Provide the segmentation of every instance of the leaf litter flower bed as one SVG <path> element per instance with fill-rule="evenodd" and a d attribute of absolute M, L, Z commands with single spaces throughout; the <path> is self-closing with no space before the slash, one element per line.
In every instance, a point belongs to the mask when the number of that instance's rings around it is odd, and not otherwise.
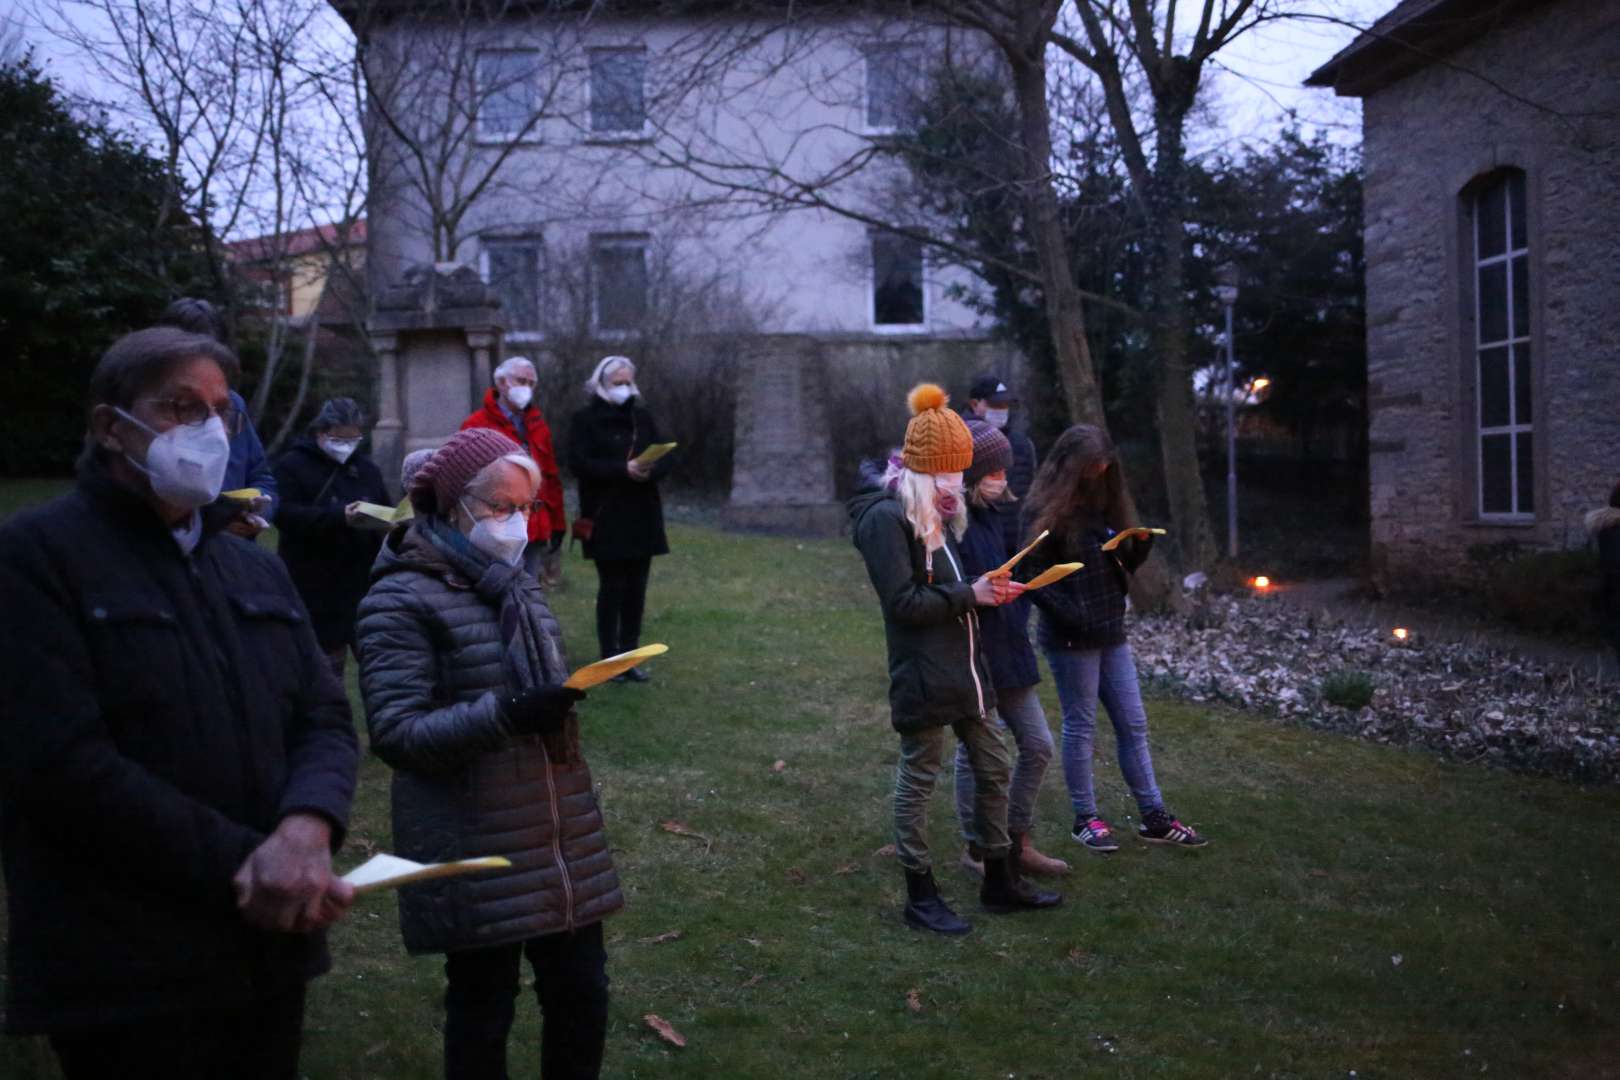
<path fill-rule="evenodd" d="M 1620 783 L 1620 687 L 1592 670 L 1527 658 L 1483 645 L 1422 639 L 1417 633 L 1398 641 L 1391 630 L 1348 625 L 1321 611 L 1311 611 L 1263 597 L 1205 595 L 1189 614 L 1138 615 L 1131 643 L 1142 678 L 1154 689 L 1190 700 L 1236 706 L 1381 743 L 1422 745 L 1463 761 L 1481 761 L 1587 782 Z M 1366 703 L 1354 708 L 1332 703 L 1346 699 L 1335 686 L 1361 684 Z"/>

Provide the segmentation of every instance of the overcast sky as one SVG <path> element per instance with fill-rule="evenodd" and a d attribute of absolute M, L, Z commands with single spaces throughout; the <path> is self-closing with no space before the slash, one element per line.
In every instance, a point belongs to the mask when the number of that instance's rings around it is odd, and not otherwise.
<path fill-rule="evenodd" d="M 1252 30 L 1218 55 L 1207 76 L 1205 100 L 1219 119 L 1217 127 L 1196 132 L 1189 140 L 1192 153 L 1232 152 L 1271 140 L 1292 119 L 1308 131 L 1322 131 L 1341 143 L 1357 143 L 1360 139 L 1360 102 L 1336 97 L 1330 90 L 1303 88 L 1303 79 L 1356 36 L 1356 27 L 1364 27 L 1394 6 L 1396 0 L 1285 0 L 1292 9 L 1338 20 L 1287 19 Z M 50 72 L 70 93 L 95 98 L 98 87 L 95 74 L 21 14 L 28 0 L 0 0 L 0 16 L 22 17 L 26 38 Z M 1183 0 L 1177 20 L 1189 35 L 1195 28 L 1201 3 Z M 334 32 L 347 33 L 334 15 Z"/>

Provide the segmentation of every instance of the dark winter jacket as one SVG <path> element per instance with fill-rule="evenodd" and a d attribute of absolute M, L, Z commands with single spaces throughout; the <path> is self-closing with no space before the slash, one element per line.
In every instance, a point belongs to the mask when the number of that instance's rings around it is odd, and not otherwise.
<path fill-rule="evenodd" d="M 580 517 L 593 521 L 592 538 L 583 545 L 586 558 L 602 560 L 635 560 L 669 553 L 658 486 L 674 466 L 676 454 L 668 454 L 653 466 L 651 479 L 639 482 L 628 477 L 628 461 L 662 439 L 650 413 L 635 398 L 620 407 L 595 397 L 572 417 L 569 434 L 569 464 L 579 483 Z"/>
<path fill-rule="evenodd" d="M 1020 689 L 1036 685 L 1040 680 L 1037 660 L 1028 635 L 1031 601 L 1027 597 L 999 607 L 978 609 L 984 650 L 996 691 Z M 1004 503 L 986 507 L 970 506 L 969 526 L 960 544 L 964 574 L 971 580 L 1001 566 L 1011 554 L 1004 541 L 1006 518 L 1018 518 L 1017 505 Z"/>
<path fill-rule="evenodd" d="M 1013 464 L 1007 471 L 1008 488 L 1018 500 L 1023 500 L 1027 495 L 1033 483 L 1038 464 L 1038 456 L 1033 442 L 1027 434 L 1007 429 L 1003 434 L 1009 439 L 1013 452 Z M 1015 541 L 1009 544 L 1010 550 L 1015 552 L 1022 546 Z M 1018 515 L 1010 515 L 1013 520 Z"/>
<path fill-rule="evenodd" d="M 1114 552 L 1103 552 L 1101 546 L 1112 535 L 1106 530 L 1080 528 L 1063 537 L 1055 533 L 1037 547 L 1020 563 L 1016 577 L 1028 582 L 1056 563 L 1082 562 L 1084 568 L 1055 583 L 1029 594 L 1040 613 L 1038 639 L 1043 648 L 1090 650 L 1108 648 L 1126 643 L 1125 618 L 1130 575 L 1148 556 L 1152 541 L 1128 540 Z"/>
<path fill-rule="evenodd" d="M 222 486 L 223 492 L 247 488 L 258 488 L 270 501 L 269 507 L 259 513 L 265 520 L 274 522 L 279 504 L 279 496 L 276 480 L 258 433 L 251 421 L 245 421 L 237 435 L 231 438 L 228 462 Z M 229 395 L 233 406 L 247 417 L 247 402 L 233 389 Z"/>
<path fill-rule="evenodd" d="M 282 818 L 297 811 L 319 814 L 333 824 L 334 845 L 340 843 L 354 789 L 358 751 L 348 703 L 318 647 L 301 603 L 279 560 L 254 544 L 218 531 L 233 512 L 212 514 L 194 554 L 186 556 L 150 505 L 92 464 L 70 494 L 10 519 L 0 529 L 0 804 L 0 836 L 9 911 L 6 1028 L 17 1033 L 57 1032 L 249 1002 L 319 974 L 329 963 L 323 934 L 268 933 L 248 926 L 237 909 L 231 879 Z"/>
<path fill-rule="evenodd" d="M 413 955 L 505 944 L 598 922 L 624 905 L 588 768 L 582 759 L 549 754 L 541 737 L 510 734 L 496 697 L 509 691 L 498 611 L 471 589 L 414 526 L 391 534 L 378 557 L 373 586 L 361 605 L 358 628 L 361 680 L 372 750 L 395 770 L 392 788 L 393 837 L 397 854 L 424 863 L 503 854 L 512 868 L 411 885 L 399 890 L 400 920 L 405 946 Z M 526 578 L 526 588 L 561 661 L 561 634 L 536 582 Z"/>
<path fill-rule="evenodd" d="M 278 517 L 279 553 L 307 607 L 322 649 L 333 649 L 351 642 L 356 609 L 369 586 L 371 568 L 381 542 L 381 531 L 348 526 L 344 508 L 355 500 L 386 504 L 390 501 L 379 470 L 370 458 L 356 452 L 342 465 L 326 454 L 311 437 L 299 440 L 276 459 L 275 472 L 281 495 L 281 509 Z"/>
<path fill-rule="evenodd" d="M 889 660 L 891 723 L 901 733 L 917 732 L 984 715 L 995 706 L 994 685 L 984 655 L 971 581 L 962 568 L 962 557 L 952 540 L 933 554 L 931 575 L 923 545 L 914 535 L 898 497 L 880 489 L 858 494 L 849 504 L 854 544 L 862 555 L 882 609 Z"/>

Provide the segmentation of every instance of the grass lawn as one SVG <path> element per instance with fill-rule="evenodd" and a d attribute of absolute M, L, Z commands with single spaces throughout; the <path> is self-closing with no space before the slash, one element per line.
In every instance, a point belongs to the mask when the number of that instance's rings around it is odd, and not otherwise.
<path fill-rule="evenodd" d="M 1055 767 L 1043 791 L 1037 835 L 1043 847 L 1076 863 L 1059 911 L 995 918 L 978 914 L 973 885 L 955 865 L 958 846 L 946 792 L 937 795 L 932 832 L 943 890 L 976 925 L 967 939 L 927 937 L 900 924 L 901 873 L 888 856 L 888 795 L 897 742 L 887 722 L 882 626 L 858 557 L 846 541 L 799 542 L 672 528 L 674 555 L 655 563 L 646 640 L 671 644 L 648 686 L 604 686 L 585 703 L 586 738 L 630 906 L 607 924 L 614 998 L 605 1074 L 612 1077 L 1215 1077 L 1620 1077 L 1620 830 L 1620 794 L 1464 766 L 1233 713 L 1152 700 L 1158 776 L 1174 808 L 1213 838 L 1204 852 L 1165 851 L 1129 840 L 1115 858 L 1089 857 L 1068 840 L 1066 804 Z M 439 1076 L 441 962 L 402 954 L 392 898 L 368 899 L 332 936 L 337 966 L 311 990 L 304 1067 L 309 1078 Z M 389 844 L 388 769 L 366 759 L 344 869 Z M 589 659 L 594 574 L 575 557 L 556 605 L 577 662 Z M 536 1074 L 537 1011 L 525 997 L 514 1037 L 514 1076 Z M 41 1045 L 0 1045 L 0 1076 L 53 1076 Z M 1098 769 L 1104 808 L 1126 826 L 1127 795 L 1111 757 Z M 665 1018 L 689 1040 L 684 1051 L 666 1047 L 642 1023 L 649 1012 Z M 673 819 L 707 839 L 674 836 L 659 825 Z"/>

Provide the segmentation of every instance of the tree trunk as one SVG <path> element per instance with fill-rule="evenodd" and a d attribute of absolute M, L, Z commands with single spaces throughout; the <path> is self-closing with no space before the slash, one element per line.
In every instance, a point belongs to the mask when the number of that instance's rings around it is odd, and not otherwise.
<path fill-rule="evenodd" d="M 1026 210 L 1027 226 L 1042 279 L 1043 300 L 1053 344 L 1057 370 L 1071 422 L 1092 424 L 1107 431 L 1107 423 L 1088 339 L 1081 294 L 1074 280 L 1051 174 L 1050 120 L 1046 92 L 1046 70 L 1043 60 L 1009 54 L 1017 98 L 1020 128 L 1022 192 Z M 1155 608 L 1174 603 L 1180 598 L 1162 558 L 1152 558 L 1139 569 L 1133 591 L 1142 607 Z M 1126 516 L 1132 521 L 1140 521 L 1128 483 L 1123 483 Z M 1038 57 L 1044 54 L 1044 30 L 1034 51 Z"/>
<path fill-rule="evenodd" d="M 1197 453 L 1196 420 L 1188 345 L 1188 318 L 1184 279 L 1186 186 L 1183 138 L 1185 110 L 1160 110 L 1157 118 L 1155 177 L 1149 199 L 1154 223 L 1153 264 L 1153 339 L 1159 364 L 1156 391 L 1161 459 L 1173 529 L 1178 539 L 1185 569 L 1209 569 L 1218 557 Z"/>

